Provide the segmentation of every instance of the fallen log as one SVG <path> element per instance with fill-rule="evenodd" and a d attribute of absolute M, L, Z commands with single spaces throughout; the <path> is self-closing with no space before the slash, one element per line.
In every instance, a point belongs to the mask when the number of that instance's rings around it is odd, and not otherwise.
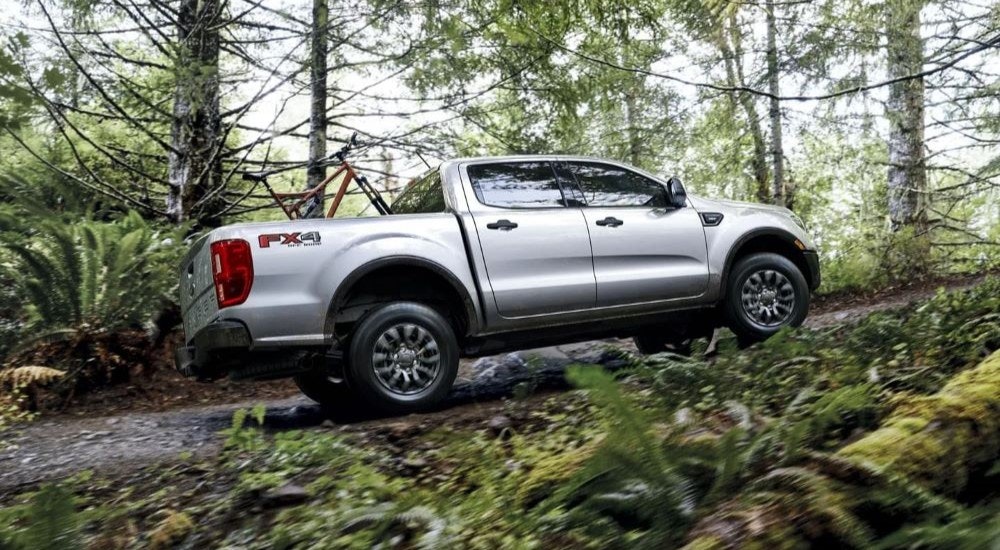
<path fill-rule="evenodd" d="M 773 470 L 700 520 L 689 534 L 687 549 L 764 547 L 793 548 L 821 545 L 866 546 L 876 532 L 884 532 L 888 526 L 878 522 L 901 521 L 899 509 L 920 510 L 919 505 L 947 508 L 947 500 L 935 496 L 957 497 L 976 479 L 992 466 L 1000 453 L 1000 350 L 976 366 L 955 376 L 936 394 L 911 398 L 897 407 L 881 427 L 840 450 L 827 460 L 813 459 L 800 466 Z M 902 496 L 887 504 L 887 485 L 891 485 Z M 878 508 L 895 506 L 896 517 Z"/>

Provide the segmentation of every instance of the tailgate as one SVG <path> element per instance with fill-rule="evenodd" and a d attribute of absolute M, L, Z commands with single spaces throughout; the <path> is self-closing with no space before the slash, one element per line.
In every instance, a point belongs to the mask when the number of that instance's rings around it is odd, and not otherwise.
<path fill-rule="evenodd" d="M 217 314 L 218 308 L 211 268 L 210 247 L 207 234 L 194 243 L 182 262 L 179 274 L 180 304 L 185 334 L 185 340 L 188 341 Z"/>

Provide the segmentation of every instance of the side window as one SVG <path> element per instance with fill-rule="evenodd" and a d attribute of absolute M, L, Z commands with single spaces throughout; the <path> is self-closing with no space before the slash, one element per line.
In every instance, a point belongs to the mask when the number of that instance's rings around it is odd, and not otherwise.
<path fill-rule="evenodd" d="M 392 203 L 391 207 L 393 214 L 438 213 L 446 211 L 446 205 L 442 188 L 441 176 L 439 170 L 434 169 L 413 181 L 396 200 Z"/>
<path fill-rule="evenodd" d="M 641 175 L 616 166 L 597 163 L 577 162 L 569 165 L 576 177 L 588 206 L 607 207 L 637 206 L 658 207 L 668 206 L 666 189 L 659 183 Z"/>
<path fill-rule="evenodd" d="M 577 184 L 576 178 L 568 164 L 560 161 L 552 164 L 560 183 L 566 200 L 566 205 L 570 207 L 582 207 L 587 205 L 582 192 Z"/>
<path fill-rule="evenodd" d="M 474 190 L 479 201 L 484 205 L 507 208 L 542 208 L 563 206 L 563 197 L 554 173 L 548 162 L 518 162 L 516 163 L 476 164 L 468 167 L 468 173 Z"/>

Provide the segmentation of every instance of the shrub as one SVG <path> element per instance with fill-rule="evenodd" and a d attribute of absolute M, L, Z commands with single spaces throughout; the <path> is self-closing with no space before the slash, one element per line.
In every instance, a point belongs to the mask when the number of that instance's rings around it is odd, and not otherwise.
<path fill-rule="evenodd" d="M 164 229 L 144 220 L 135 212 L 112 222 L 83 221 L 69 226 L 56 219 L 37 218 L 13 231 L 0 234 L 0 247 L 10 261 L 0 266 L 0 278 L 10 282 L 9 289 L 17 301 L 0 312 L 0 317 L 11 317 L 0 322 L 0 330 L 7 325 L 29 329 L 31 335 L 5 351 L 10 366 L 47 365 L 68 373 L 53 386 L 54 391 L 63 395 L 129 379 L 132 365 L 146 363 L 151 349 L 143 326 L 171 300 L 176 283 L 175 274 L 182 228 Z M 3 227 L 13 230 L 11 217 L 3 218 Z"/>
<path fill-rule="evenodd" d="M 110 223 L 85 221 L 72 226 L 50 223 L 41 224 L 42 230 L 25 243 L 8 239 L 4 246 L 16 259 L 6 272 L 26 304 L 29 327 L 46 335 L 62 329 L 94 333 L 115 330 L 139 324 L 146 320 L 168 300 L 175 281 L 174 272 L 179 250 L 175 245 L 180 235 L 177 230 L 162 231 L 145 221 L 138 214 L 132 213 L 118 221 Z"/>

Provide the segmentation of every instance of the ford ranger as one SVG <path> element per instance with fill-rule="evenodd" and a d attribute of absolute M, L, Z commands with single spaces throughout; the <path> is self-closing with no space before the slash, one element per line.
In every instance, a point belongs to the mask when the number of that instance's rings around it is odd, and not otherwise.
<path fill-rule="evenodd" d="M 678 348 L 725 325 L 745 344 L 764 339 L 786 326 L 799 326 L 807 315 L 811 293 L 820 283 L 818 256 L 800 219 L 786 208 L 689 196 L 678 178 L 665 179 L 615 161 L 563 156 L 512 156 L 452 160 L 418 178 L 393 202 L 388 216 L 235 224 L 212 230 L 193 244 L 180 269 L 181 304 L 186 342 L 175 353 L 176 367 L 186 375 L 209 381 L 227 375 L 238 380 L 294 377 L 304 394 L 328 406 L 356 399 L 386 411 L 403 412 L 428 408 L 447 394 L 455 378 L 460 358 L 607 337 L 633 337 L 644 354 Z"/>

